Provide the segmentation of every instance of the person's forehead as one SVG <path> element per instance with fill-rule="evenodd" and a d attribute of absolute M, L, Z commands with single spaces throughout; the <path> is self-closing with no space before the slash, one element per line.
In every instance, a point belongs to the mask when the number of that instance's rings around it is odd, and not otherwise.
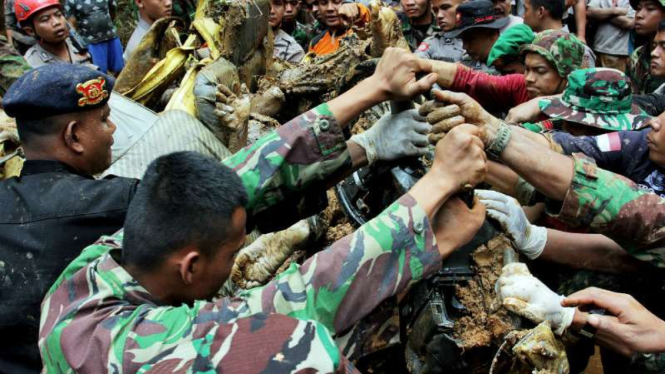
<path fill-rule="evenodd" d="M 453 6 L 457 5 L 463 1 L 460 0 L 431 0 L 432 5 L 437 7 L 452 6 Z"/>
<path fill-rule="evenodd" d="M 534 67 L 539 67 L 543 66 L 548 68 L 552 68 L 550 64 L 544 57 L 539 54 L 534 52 L 531 52 L 526 54 L 525 61 L 525 65 L 526 65 L 533 68 Z"/>
<path fill-rule="evenodd" d="M 654 38 L 654 42 L 660 43 L 665 42 L 665 30 L 661 31 L 658 31 L 655 37 Z"/>

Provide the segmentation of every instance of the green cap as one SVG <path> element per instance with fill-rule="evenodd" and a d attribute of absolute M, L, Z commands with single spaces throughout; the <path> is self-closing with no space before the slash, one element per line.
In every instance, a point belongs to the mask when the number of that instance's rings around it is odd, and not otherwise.
<path fill-rule="evenodd" d="M 585 45 L 573 34 L 560 30 L 547 30 L 536 34 L 532 43 L 522 46 L 521 51 L 522 59 L 529 52 L 534 52 L 539 54 L 557 69 L 561 77 L 566 78 L 572 71 L 580 68 L 582 64 L 585 51 Z"/>
<path fill-rule="evenodd" d="M 524 45 L 532 43 L 534 39 L 534 34 L 531 28 L 525 24 L 520 24 L 511 27 L 507 30 L 503 32 L 494 44 L 489 54 L 487 64 L 488 66 L 492 66 L 494 62 L 500 59 L 505 63 L 518 59 L 520 55 L 520 48 Z"/>
<path fill-rule="evenodd" d="M 629 2 L 630 4 L 633 9 L 637 9 L 638 3 L 639 5 L 640 0 L 630 0 Z M 653 0 L 653 2 L 662 7 L 665 8 L 665 0 Z"/>
<path fill-rule="evenodd" d="M 591 68 L 573 71 L 568 77 L 568 84 L 561 98 L 540 100 L 539 104 L 542 111 L 551 118 L 559 119 L 612 131 L 636 130 L 644 126 L 652 118 L 633 103 L 630 83 L 625 74 L 618 70 L 606 68 Z"/>

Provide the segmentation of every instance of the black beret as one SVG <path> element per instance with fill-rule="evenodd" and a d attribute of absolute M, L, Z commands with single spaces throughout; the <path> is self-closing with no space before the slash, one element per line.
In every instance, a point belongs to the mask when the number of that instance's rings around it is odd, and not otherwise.
<path fill-rule="evenodd" d="M 109 99 L 114 83 L 114 79 L 100 72 L 81 65 L 58 63 L 45 65 L 26 72 L 15 82 L 11 85 L 3 99 L 3 108 L 9 117 L 29 119 L 38 119 L 56 115 L 84 111 L 105 105 Z"/>

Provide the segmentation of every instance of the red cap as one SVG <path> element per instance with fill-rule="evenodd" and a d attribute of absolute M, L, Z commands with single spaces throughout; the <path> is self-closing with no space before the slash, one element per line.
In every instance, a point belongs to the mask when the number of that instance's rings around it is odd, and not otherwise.
<path fill-rule="evenodd" d="M 16 0 L 14 6 L 16 16 L 19 22 L 22 22 L 26 20 L 35 13 L 41 10 L 51 7 L 56 6 L 61 7 L 59 0 Z"/>

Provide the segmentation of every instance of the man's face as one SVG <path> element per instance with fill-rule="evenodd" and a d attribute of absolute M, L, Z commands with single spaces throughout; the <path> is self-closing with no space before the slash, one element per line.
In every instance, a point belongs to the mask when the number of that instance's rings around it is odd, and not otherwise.
<path fill-rule="evenodd" d="M 469 56 L 475 61 L 479 61 L 485 63 L 492 47 L 499 35 L 499 31 L 485 28 L 478 28 L 474 29 L 471 29 L 461 34 L 461 38 L 463 42 L 463 46 Z"/>
<path fill-rule="evenodd" d="M 343 25 L 338 15 L 338 10 L 342 3 L 342 0 L 318 0 L 319 8 L 324 22 L 328 28 L 336 29 Z"/>
<path fill-rule="evenodd" d="M 69 35 L 69 30 L 66 24 L 62 10 L 58 7 L 50 7 L 36 13 L 32 18 L 32 29 L 28 28 L 34 32 L 40 38 L 45 42 L 51 44 L 58 44 L 64 42 Z"/>
<path fill-rule="evenodd" d="M 540 32 L 540 20 L 537 14 L 538 10 L 533 8 L 531 4 L 530 0 L 524 0 L 524 14 L 523 19 L 525 24 L 532 28 L 534 32 Z"/>
<path fill-rule="evenodd" d="M 148 21 L 153 22 L 161 18 L 171 16 L 172 12 L 172 0 L 139 0 L 137 4 L 141 13 L 148 18 Z"/>
<path fill-rule="evenodd" d="M 665 113 L 663 113 L 650 121 L 650 126 L 653 130 L 647 134 L 647 144 L 649 148 L 649 158 L 661 168 L 665 168 Z"/>
<path fill-rule="evenodd" d="M 409 19 L 417 19 L 421 18 L 427 14 L 425 13 L 430 11 L 429 4 L 429 0 L 401 0 L 400 3 L 403 10 L 406 14 Z"/>
<path fill-rule="evenodd" d="M 640 0 L 636 9 L 634 29 L 635 29 L 636 34 L 644 36 L 652 35 L 656 33 L 660 22 L 665 14 L 663 7 L 662 8 L 656 0 Z"/>
<path fill-rule="evenodd" d="M 651 75 L 658 77 L 665 77 L 665 31 L 659 31 L 656 35 L 652 44 L 651 61 L 650 69 Z"/>
<path fill-rule="evenodd" d="M 107 104 L 102 107 L 93 109 L 80 114 L 78 122 L 80 126 L 80 131 L 79 142 L 83 144 L 84 148 L 83 157 L 85 157 L 85 163 L 90 170 L 83 170 L 91 175 L 99 174 L 104 171 L 111 165 L 112 155 L 111 147 L 114 143 L 113 134 L 116 130 L 116 126 L 110 119 L 110 108 Z"/>
<path fill-rule="evenodd" d="M 197 278 L 198 281 L 190 286 L 188 298 L 192 300 L 208 300 L 216 296 L 223 285 L 230 275 L 236 255 L 245 243 L 246 233 L 245 228 L 247 215 L 245 209 L 241 207 L 237 207 L 232 214 L 228 235 L 228 239 L 215 251 L 213 256 L 209 257 L 203 256 L 201 260 L 203 268 L 201 274 Z"/>
<path fill-rule="evenodd" d="M 511 9 L 511 0 L 492 0 L 494 10 L 495 14 L 501 18 L 502 17 L 507 17 L 510 15 Z"/>
<path fill-rule="evenodd" d="M 528 97 L 531 99 L 537 97 L 558 94 L 560 90 L 565 89 L 565 84 L 555 68 L 547 61 L 543 57 L 536 53 L 527 53 L 525 60 L 525 78 Z"/>
<path fill-rule="evenodd" d="M 281 24 L 284 14 L 285 10 L 284 1 L 282 0 L 270 0 L 270 6 L 269 25 L 274 29 L 278 28 Z"/>
<path fill-rule="evenodd" d="M 306 11 L 315 19 L 320 22 L 323 22 L 321 18 L 318 2 L 317 0 L 305 0 Z"/>
<path fill-rule="evenodd" d="M 431 0 L 432 8 L 432 12 L 436 17 L 438 26 L 445 32 L 448 32 L 452 30 L 456 27 L 456 11 L 457 7 L 461 4 L 463 0 Z"/>
<path fill-rule="evenodd" d="M 296 22 L 295 21 L 298 13 L 300 9 L 300 0 L 284 0 L 284 8 L 285 6 L 283 20 L 288 23 Z"/>

